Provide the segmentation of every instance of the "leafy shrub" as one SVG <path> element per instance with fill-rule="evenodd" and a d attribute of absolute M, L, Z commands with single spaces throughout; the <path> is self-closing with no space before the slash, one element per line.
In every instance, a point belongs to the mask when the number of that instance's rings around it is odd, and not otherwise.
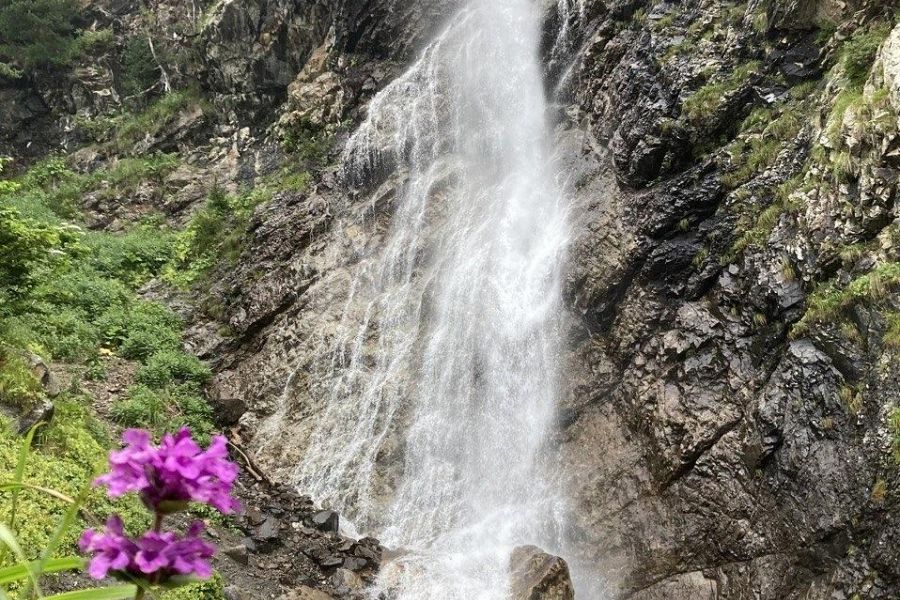
<path fill-rule="evenodd" d="M 127 39 L 121 57 L 122 70 L 121 77 L 121 89 L 125 96 L 136 96 L 151 87 L 158 81 L 159 75 L 158 67 L 153 58 L 147 39 L 143 36 L 132 36 Z"/>
<path fill-rule="evenodd" d="M 0 312 L 8 304 L 21 300 L 38 283 L 41 273 L 62 262 L 68 252 L 76 251 L 80 237 L 79 231 L 65 226 L 46 225 L 22 217 L 15 209 L 0 207 Z"/>
<path fill-rule="evenodd" d="M 42 390 L 40 383 L 35 376 L 21 353 L 15 351 L 0 344 L 0 403 L 15 408 L 26 408 L 30 406 L 42 396 Z"/>
<path fill-rule="evenodd" d="M 232 264 L 237 261 L 244 247 L 245 234 L 255 207 L 271 199 L 273 191 L 270 187 L 262 186 L 238 195 L 227 195 L 223 189 L 216 187 L 211 191 L 203 208 L 196 213 L 187 227 L 179 236 L 175 246 L 174 259 L 166 270 L 165 277 L 169 282 L 184 286 L 194 283 L 216 264 Z M 305 185 L 306 181 L 301 175 L 293 182 Z"/>
<path fill-rule="evenodd" d="M 174 414 L 174 409 L 168 396 L 146 386 L 138 385 L 129 389 L 125 397 L 117 400 L 112 407 L 111 414 L 113 419 L 124 426 L 145 428 L 157 431 L 167 428 Z"/>
<path fill-rule="evenodd" d="M 206 442 L 214 430 L 212 412 L 208 404 L 199 394 L 197 387 L 191 384 L 171 385 L 161 389 L 154 389 L 146 385 L 139 384 L 130 388 L 125 396 L 114 403 L 111 412 L 113 419 L 124 426 L 131 427 L 146 428 L 158 433 L 176 430 L 183 426 L 189 426 L 199 441 Z"/>
<path fill-rule="evenodd" d="M 75 42 L 75 54 L 91 56 L 104 54 L 115 47 L 115 35 L 111 28 L 84 30 L 78 37 Z"/>
<path fill-rule="evenodd" d="M 1 71 L 8 76 L 20 76 L 22 72 L 41 67 L 64 64 L 70 60 L 75 40 L 75 29 L 73 23 L 77 13 L 76 3 L 72 0 L 5 0 L 0 6 L 0 65 L 6 67 Z"/>
<path fill-rule="evenodd" d="M 191 383 L 199 385 L 205 384 L 211 375 L 210 369 L 194 356 L 178 351 L 162 350 L 153 354 L 138 371 L 136 377 L 138 382 L 152 388 L 161 388 L 173 382 L 178 384 Z"/>
<path fill-rule="evenodd" d="M 149 302 L 140 302 L 122 311 L 112 311 L 101 317 L 100 322 L 106 341 L 119 348 L 121 355 L 126 358 L 143 360 L 162 350 L 175 350 L 181 347 L 181 320 L 163 305 Z"/>
<path fill-rule="evenodd" d="M 86 236 L 85 245 L 91 250 L 90 263 L 100 273 L 134 288 L 141 286 L 157 274 L 173 257 L 174 234 L 166 229 L 150 226 L 139 226 L 120 235 L 94 234 Z"/>

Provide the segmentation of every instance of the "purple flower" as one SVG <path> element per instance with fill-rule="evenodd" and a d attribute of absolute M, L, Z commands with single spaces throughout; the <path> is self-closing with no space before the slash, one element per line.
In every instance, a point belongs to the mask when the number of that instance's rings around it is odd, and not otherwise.
<path fill-rule="evenodd" d="M 127 447 L 110 455 L 110 472 L 98 478 L 95 483 L 107 486 L 110 497 L 117 497 L 129 492 L 137 492 L 148 507 L 159 513 L 173 512 L 181 509 L 190 501 L 208 504 L 227 514 L 239 510 L 239 503 L 230 495 L 239 469 L 227 457 L 227 440 L 222 436 L 215 436 L 206 452 L 192 439 L 189 428 L 182 428 L 178 433 L 165 435 L 158 447 L 151 445 L 149 432 L 141 430 L 127 430 L 122 437 Z"/>
<path fill-rule="evenodd" d="M 84 532 L 79 542 L 82 551 L 93 555 L 88 572 L 93 579 L 104 579 L 110 571 L 125 571 L 132 563 L 133 557 L 137 550 L 137 545 L 125 535 L 122 521 L 117 515 L 108 519 L 105 533 L 98 533 L 90 529 Z"/>
<path fill-rule="evenodd" d="M 205 526 L 199 520 L 192 525 L 184 537 L 168 531 L 149 531 L 135 541 L 125 536 L 121 520 L 117 517 L 111 517 L 107 523 L 106 531 L 100 534 L 90 529 L 83 534 L 80 544 L 82 551 L 93 555 L 88 572 L 94 579 L 103 579 L 111 573 L 130 580 L 138 577 L 154 584 L 160 584 L 176 575 L 195 575 L 201 578 L 208 578 L 213 572 L 209 561 L 214 554 L 216 548 L 199 538 Z"/>

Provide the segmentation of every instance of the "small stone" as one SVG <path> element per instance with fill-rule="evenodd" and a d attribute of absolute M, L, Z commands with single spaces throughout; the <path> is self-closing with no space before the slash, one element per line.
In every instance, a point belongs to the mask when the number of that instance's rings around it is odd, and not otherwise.
<path fill-rule="evenodd" d="M 334 555 L 327 556 L 319 562 L 320 566 L 324 568 L 328 568 L 337 567 L 343 564 L 344 560 L 340 556 Z"/>
<path fill-rule="evenodd" d="M 313 515 L 312 520 L 313 525 L 319 530 L 334 533 L 338 533 L 339 529 L 339 516 L 337 512 L 325 510 Z"/>
<path fill-rule="evenodd" d="M 247 546 L 243 544 L 226 548 L 223 552 L 224 554 L 239 564 L 246 565 L 249 563 L 249 555 Z"/>
<path fill-rule="evenodd" d="M 358 557 L 349 557 L 343 560 L 343 567 L 351 571 L 358 571 L 364 568 L 368 565 L 368 561 L 364 558 Z"/>

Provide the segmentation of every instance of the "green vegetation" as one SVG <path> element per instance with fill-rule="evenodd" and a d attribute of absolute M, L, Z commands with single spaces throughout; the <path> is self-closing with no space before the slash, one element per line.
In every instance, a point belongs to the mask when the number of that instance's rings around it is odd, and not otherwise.
<path fill-rule="evenodd" d="M 9 404 L 26 405 L 40 392 L 22 363 L 26 350 L 59 360 L 84 364 L 101 377 L 99 354 L 112 353 L 140 363 L 137 385 L 113 412 L 124 425 L 141 426 L 149 420 L 135 411 L 135 397 L 148 401 L 144 411 L 160 406 L 160 398 L 165 400 L 165 420 L 159 420 L 158 431 L 188 423 L 204 436 L 214 428 L 200 389 L 209 377 L 209 370 L 181 347 L 182 319 L 163 306 L 140 298 L 136 290 L 153 278 L 161 275 L 174 259 L 177 234 L 154 222 L 141 223 L 122 233 L 86 232 L 62 219 L 73 211 L 78 192 L 101 185 L 115 195 L 175 165 L 173 157 L 162 155 L 141 159 L 123 159 L 107 170 L 84 176 L 70 171 L 61 159 L 50 159 L 32 169 L 0 198 L 0 329 L 0 392 Z"/>
<path fill-rule="evenodd" d="M 77 12 L 77 6 L 74 0 L 5 0 L 0 6 L 0 76 L 19 78 L 24 72 L 37 68 L 68 63 L 71 58 L 75 44 L 76 34 L 74 22 Z"/>
<path fill-rule="evenodd" d="M 181 287 L 189 286 L 201 280 L 213 265 L 235 265 L 244 247 L 246 232 L 255 208 L 270 201 L 274 194 L 284 191 L 304 191 L 309 184 L 310 174 L 298 168 L 286 167 L 279 172 L 258 181 L 256 186 L 238 194 L 227 194 L 221 187 L 216 187 L 211 191 L 203 208 L 196 213 L 186 228 L 179 235 L 174 247 L 174 256 L 164 275 L 167 281 Z"/>
<path fill-rule="evenodd" d="M 854 34 L 844 45 L 842 49 L 841 60 L 845 75 L 851 85 L 857 88 L 861 88 L 868 76 L 877 55 L 878 49 L 890 33 L 891 27 L 888 23 L 879 23 L 857 30 Z"/>
<path fill-rule="evenodd" d="M 788 106 L 780 108 L 780 112 L 767 108 L 755 108 L 741 125 L 742 135 L 729 146 L 728 150 L 731 160 L 732 170 L 722 177 L 722 183 L 728 187 L 734 189 L 747 182 L 754 176 L 774 163 L 784 144 L 798 135 L 803 123 L 802 115 L 796 107 Z"/>
<path fill-rule="evenodd" d="M 174 121 L 184 111 L 194 108 L 198 108 L 205 111 L 209 110 L 208 106 L 194 90 L 185 90 L 170 93 L 163 96 L 140 113 L 122 115 L 117 119 L 115 135 L 113 145 L 115 149 L 123 152 L 129 150 L 138 142 L 148 135 L 152 136 Z"/>
<path fill-rule="evenodd" d="M 695 125 L 700 125 L 714 115 L 728 95 L 736 91 L 748 83 L 751 77 L 759 71 L 760 63 L 756 61 L 751 61 L 735 68 L 730 75 L 723 80 L 706 84 L 684 101 L 682 108 L 682 116 Z"/>
<path fill-rule="evenodd" d="M 148 41 L 145 36 L 132 36 L 127 39 L 120 59 L 122 66 L 122 90 L 125 96 L 137 96 L 152 87 L 159 79 L 159 68 L 155 63 Z"/>
<path fill-rule="evenodd" d="M 856 278 L 843 288 L 834 283 L 821 284 L 809 298 L 806 312 L 803 317 L 794 327 L 792 333 L 795 337 L 805 334 L 813 323 L 835 322 L 841 320 L 848 310 L 858 302 L 863 302 L 876 307 L 882 306 L 887 293 L 896 291 L 900 286 L 900 262 L 887 262 L 877 266 L 867 273 Z M 894 333 L 889 329 L 891 338 Z"/>
<path fill-rule="evenodd" d="M 319 166 L 324 163 L 332 144 L 332 137 L 323 127 L 302 118 L 299 122 L 293 124 L 281 132 L 281 143 L 286 152 L 292 154 L 313 166 Z"/>
<path fill-rule="evenodd" d="M 89 399 L 79 394 L 67 393 L 56 401 L 57 414 L 52 423 L 39 431 L 22 478 L 25 483 L 51 489 L 72 498 L 78 497 L 87 484 L 104 468 L 107 451 L 110 446 L 109 436 L 104 426 L 92 417 L 86 407 Z M 16 526 L 15 530 L 19 541 L 29 558 L 37 558 L 38 551 L 47 546 L 54 532 L 55 524 L 66 511 L 66 504 L 58 499 L 34 490 L 23 490 L 18 495 Z M 111 502 L 101 490 L 92 490 L 87 497 L 87 502 L 77 521 L 77 527 L 69 528 L 59 546 L 65 552 L 73 552 L 81 527 L 101 522 L 114 511 L 122 514 L 128 528 L 136 531 L 146 527 L 149 517 L 135 497 Z M 14 434 L 11 423 L 0 416 L 0 473 L 11 474 L 1 478 L 9 481 L 19 460 L 22 438 Z M 12 491 L 0 491 L 0 518 L 9 521 Z M 10 557 L 5 561 L 0 561 L 0 565 L 11 564 Z"/>

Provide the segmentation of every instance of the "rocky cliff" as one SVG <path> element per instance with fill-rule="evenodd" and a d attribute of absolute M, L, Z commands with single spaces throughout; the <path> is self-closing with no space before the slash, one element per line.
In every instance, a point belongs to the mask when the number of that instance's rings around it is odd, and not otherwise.
<path fill-rule="evenodd" d="M 894 28 L 895 3 L 859 0 L 644 1 L 562 0 L 545 3 L 546 87 L 555 104 L 557 154 L 568 182 L 573 236 L 565 277 L 569 350 L 557 448 L 568 467 L 577 511 L 571 526 L 585 560 L 603 566 L 611 597 L 636 600 L 900 598 L 898 473 L 900 305 L 900 231 L 897 202 L 900 111 L 900 28 Z M 451 9 L 450 3 L 427 0 L 343 0 L 339 2 L 224 0 L 205 8 L 188 35 L 191 66 L 171 75 L 175 87 L 194 82 L 212 106 L 203 120 L 188 111 L 125 150 L 104 147 L 95 161 L 155 148 L 176 149 L 186 160 L 180 178 L 166 181 L 161 197 L 217 181 L 227 186 L 255 185 L 297 161 L 313 173 L 308 186 L 288 186 L 256 208 L 245 229 L 238 260 L 213 268 L 213 276 L 185 297 L 193 350 L 216 366 L 210 394 L 223 420 L 254 448 L 262 465 L 287 482 L 322 409 L 348 292 L 360 259 L 378 251 L 403 174 L 386 159 L 364 181 L 348 180 L 339 166 L 343 145 L 375 93 L 404 70 Z M 82 145 L 74 117 L 101 115 L 120 99 L 113 50 L 102 60 L 72 74 L 66 91 L 38 78 L 2 88 L 8 129 L 0 129 L 6 153 L 29 155 L 22 127 L 42 128 L 39 150 Z M 391 437 L 380 451 L 385 496 L 403 459 L 399 441 Z M 123 32 L 143 17 L 100 6 L 101 16 Z M 163 5 L 156 26 L 166 31 L 185 20 L 181 4 Z M 175 223 L 196 208 L 203 192 L 171 209 Z"/>

